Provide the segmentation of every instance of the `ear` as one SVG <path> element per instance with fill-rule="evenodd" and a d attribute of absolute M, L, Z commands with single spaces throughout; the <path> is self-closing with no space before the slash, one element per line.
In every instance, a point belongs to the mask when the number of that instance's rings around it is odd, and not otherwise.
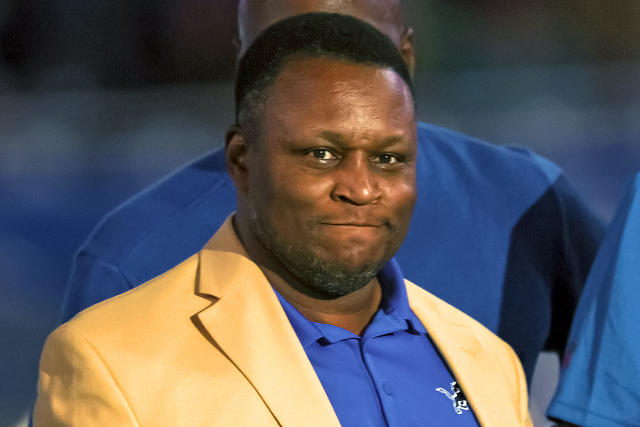
<path fill-rule="evenodd" d="M 411 76 L 413 79 L 415 64 L 415 49 L 414 32 L 413 28 L 407 26 L 404 30 L 401 36 L 400 41 L 399 48 L 400 52 L 406 63 Z"/>
<path fill-rule="evenodd" d="M 225 140 L 225 156 L 226 168 L 234 183 L 239 194 L 247 194 L 248 188 L 248 173 L 247 163 L 248 149 L 247 142 L 241 130 L 236 126 L 231 126 L 227 132 Z"/>

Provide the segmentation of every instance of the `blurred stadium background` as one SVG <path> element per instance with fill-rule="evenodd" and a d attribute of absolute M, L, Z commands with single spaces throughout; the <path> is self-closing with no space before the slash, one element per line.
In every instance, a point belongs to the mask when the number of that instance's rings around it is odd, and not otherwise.
<path fill-rule="evenodd" d="M 73 252 L 103 214 L 177 166 L 221 145 L 233 115 L 232 83 L 234 64 L 235 0 L 47 0 L 1 0 L 0 5 L 0 426 L 23 425 L 34 394 L 38 358 L 45 336 L 55 327 Z M 638 0 L 567 0 L 540 2 L 521 0 L 405 0 L 409 18 L 417 33 L 418 59 L 417 77 L 419 118 L 498 143 L 528 146 L 559 164 L 582 194 L 605 219 L 609 219 L 624 188 L 640 165 L 640 7 Z M 533 388 L 554 388 L 543 376 Z"/>

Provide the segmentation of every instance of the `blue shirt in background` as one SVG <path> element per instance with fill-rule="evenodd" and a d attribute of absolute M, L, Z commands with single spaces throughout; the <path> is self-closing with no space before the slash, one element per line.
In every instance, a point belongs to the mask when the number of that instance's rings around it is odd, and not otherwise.
<path fill-rule="evenodd" d="M 631 189 L 620 206 L 598 253 L 575 315 L 558 389 L 548 410 L 548 415 L 585 427 L 609 427 L 640 426 L 640 175 L 638 175 Z"/>
<path fill-rule="evenodd" d="M 452 389 L 459 389 L 452 375 L 430 340 L 426 329 L 410 309 L 403 277 L 396 262 L 392 259 L 378 275 L 382 290 L 382 299 L 380 308 L 361 336 L 336 326 L 309 321 L 276 291 L 284 310 L 323 386 L 342 426 L 364 426 L 479 426 L 462 392 L 455 393 Z"/>

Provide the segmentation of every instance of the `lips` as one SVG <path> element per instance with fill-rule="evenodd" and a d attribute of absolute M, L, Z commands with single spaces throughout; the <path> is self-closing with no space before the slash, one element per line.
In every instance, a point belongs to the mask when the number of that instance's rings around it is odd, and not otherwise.
<path fill-rule="evenodd" d="M 317 223 L 319 226 L 331 228 L 339 232 L 342 230 L 345 232 L 374 230 L 391 229 L 390 225 L 387 221 L 367 219 L 366 220 L 358 219 L 332 219 L 330 220 L 322 220 Z"/>
<path fill-rule="evenodd" d="M 316 216 L 315 219 L 317 223 L 327 225 L 361 227 L 381 227 L 388 224 L 388 219 L 382 216 L 364 215 L 346 215 L 344 216 Z"/>
<path fill-rule="evenodd" d="M 326 225 L 334 226 L 353 227 L 361 227 L 378 228 L 383 226 L 385 224 L 367 223 L 345 222 L 335 223 L 331 223 L 327 222 L 321 224 Z"/>
<path fill-rule="evenodd" d="M 314 221 L 317 225 L 350 228 L 381 228 L 386 227 L 390 228 L 390 224 L 387 218 L 382 216 L 375 216 L 369 214 L 365 215 L 359 214 L 361 215 L 319 216 L 314 217 Z"/>

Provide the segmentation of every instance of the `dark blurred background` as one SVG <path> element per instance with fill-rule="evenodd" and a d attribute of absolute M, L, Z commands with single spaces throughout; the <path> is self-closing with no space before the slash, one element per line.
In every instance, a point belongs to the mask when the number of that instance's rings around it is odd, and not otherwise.
<path fill-rule="evenodd" d="M 73 252 L 104 213 L 181 164 L 221 145 L 233 111 L 232 82 L 234 66 L 235 0 L 1 0 L 0 13 L 0 426 L 23 425 L 35 388 L 38 358 L 45 336 L 55 327 Z M 410 20 L 416 31 L 418 50 L 417 86 L 420 118 L 497 143 L 526 145 L 559 164 L 584 197 L 605 219 L 609 219 L 628 181 L 640 166 L 640 0 L 566 0 L 539 2 L 524 0 L 404 0 Z"/>

